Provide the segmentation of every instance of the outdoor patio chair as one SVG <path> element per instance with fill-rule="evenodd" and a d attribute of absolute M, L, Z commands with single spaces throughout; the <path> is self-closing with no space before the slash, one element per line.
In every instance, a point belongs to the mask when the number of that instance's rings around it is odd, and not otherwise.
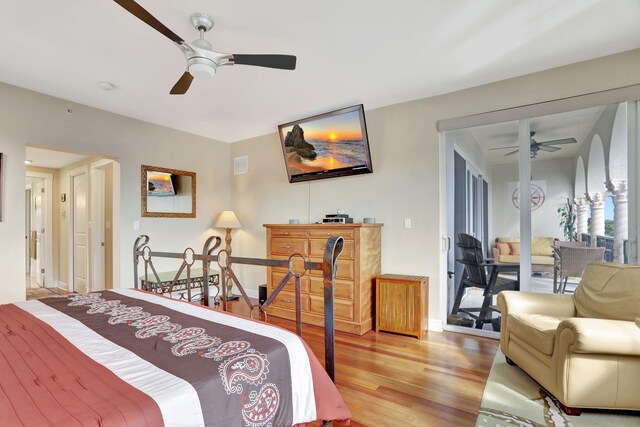
<path fill-rule="evenodd" d="M 587 265 L 598 262 L 603 262 L 606 248 L 600 247 L 595 248 L 591 247 L 581 247 L 559 246 L 558 250 L 559 256 L 559 270 L 558 274 L 560 278 L 559 293 L 565 294 L 568 277 L 581 277 Z"/>
<path fill-rule="evenodd" d="M 498 275 L 498 264 L 484 261 L 482 243 L 473 236 L 460 232 L 456 244 L 460 251 L 461 259 L 456 260 L 464 265 L 464 272 L 457 289 L 451 314 L 455 316 L 459 312 L 465 313 L 475 320 L 476 329 L 482 329 L 485 323 L 492 323 L 493 330 L 499 330 L 500 324 L 492 322 L 492 314 L 499 311 L 498 307 L 493 304 L 493 296 L 503 290 L 519 290 L 519 280 L 505 278 Z M 460 307 L 465 290 L 473 287 L 483 289 L 483 302 L 481 307 Z"/>
<path fill-rule="evenodd" d="M 558 284 L 558 280 L 560 268 L 560 259 L 559 248 L 560 246 L 569 247 L 588 247 L 587 242 L 581 241 L 564 241 L 556 240 L 553 245 L 554 265 L 553 293 L 560 293 L 560 287 Z"/>

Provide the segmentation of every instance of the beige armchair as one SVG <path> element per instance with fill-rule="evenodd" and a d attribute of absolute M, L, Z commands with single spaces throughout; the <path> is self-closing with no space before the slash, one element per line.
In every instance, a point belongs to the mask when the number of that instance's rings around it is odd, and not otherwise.
<path fill-rule="evenodd" d="M 640 267 L 608 263 L 596 263 L 588 266 L 574 295 L 532 293 L 505 291 L 498 294 L 498 305 L 502 315 L 500 347 L 510 364 L 516 364 L 527 373 L 559 401 L 560 406 L 568 415 L 579 415 L 583 408 L 640 410 L 640 330 L 634 323 L 635 318 L 640 317 Z"/>

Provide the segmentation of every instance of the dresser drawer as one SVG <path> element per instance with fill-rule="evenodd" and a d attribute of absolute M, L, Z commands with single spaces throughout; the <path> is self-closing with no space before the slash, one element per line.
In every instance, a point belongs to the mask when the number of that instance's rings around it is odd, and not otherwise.
<path fill-rule="evenodd" d="M 325 249 L 327 243 L 327 239 L 311 239 L 310 242 L 310 256 L 314 257 L 318 257 L 323 258 Z M 351 240 L 344 240 L 343 250 L 340 255 L 340 258 L 349 259 L 354 259 L 354 242 Z"/>
<path fill-rule="evenodd" d="M 295 295 L 296 294 L 282 290 L 274 300 L 271 305 L 277 307 L 293 310 L 295 313 Z M 308 295 L 301 295 L 301 307 L 303 311 L 310 311 L 310 300 Z"/>
<path fill-rule="evenodd" d="M 272 269 L 271 276 L 271 283 L 270 292 L 272 292 L 280 283 L 284 278 L 286 276 L 286 272 L 274 271 Z M 304 275 L 301 279 L 301 284 L 300 288 L 302 293 L 306 294 L 310 292 L 309 277 Z M 295 291 L 295 277 L 291 277 L 283 289 L 283 291 L 294 293 Z"/>
<path fill-rule="evenodd" d="M 353 282 L 336 280 L 334 286 L 334 298 L 340 298 L 349 300 L 353 300 Z M 322 297 L 324 296 L 324 286 L 323 279 L 318 277 L 310 277 L 310 294 Z"/>
<path fill-rule="evenodd" d="M 336 277 L 337 279 L 350 280 L 354 280 L 354 261 L 345 259 L 338 258 L 337 263 L 338 267 Z M 311 270 L 309 274 L 312 276 L 323 277 L 323 272 L 319 270 Z M 322 262 L 322 259 L 315 258 L 310 261 Z"/>
<path fill-rule="evenodd" d="M 335 298 L 334 301 L 334 317 L 346 320 L 353 320 L 353 303 L 350 301 L 346 301 Z M 324 298 L 312 295 L 309 296 L 310 306 L 310 312 L 317 314 L 324 314 Z"/>
<path fill-rule="evenodd" d="M 308 240 L 287 238 L 273 238 L 271 241 L 271 254 L 284 255 L 290 255 L 295 253 L 299 253 L 304 255 L 308 255 Z"/>
<path fill-rule="evenodd" d="M 271 238 L 278 237 L 288 237 L 301 238 L 305 239 L 309 236 L 309 232 L 308 228 L 271 228 Z"/>
<path fill-rule="evenodd" d="M 354 239 L 355 232 L 353 228 L 330 228 L 328 225 L 327 227 L 315 228 L 311 228 L 309 231 L 309 237 L 313 239 L 320 238 L 326 239 L 333 236 L 341 236 L 346 240 L 350 240 Z"/>
<path fill-rule="evenodd" d="M 303 259 L 299 257 L 295 257 L 292 259 L 293 269 L 294 273 L 302 273 L 304 270 Z M 288 272 L 288 268 L 272 267 L 272 271 L 273 271 L 285 274 Z M 279 255 L 275 255 L 270 257 L 271 259 L 278 260 L 287 260 L 289 256 Z"/>

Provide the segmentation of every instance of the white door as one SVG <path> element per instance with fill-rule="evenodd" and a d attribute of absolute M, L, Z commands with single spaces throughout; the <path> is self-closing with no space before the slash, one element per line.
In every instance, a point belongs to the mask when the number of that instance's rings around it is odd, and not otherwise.
<path fill-rule="evenodd" d="M 92 218 L 91 223 L 93 247 L 92 282 L 91 291 L 105 290 L 105 253 L 104 218 L 104 198 L 105 174 L 104 170 L 96 167 L 91 169 L 91 190 Z"/>
<path fill-rule="evenodd" d="M 35 256 L 36 254 L 35 270 L 32 270 L 32 276 L 40 287 L 45 287 L 45 268 L 46 264 L 45 253 L 45 230 L 44 203 L 45 199 L 44 190 L 45 189 L 44 180 L 38 180 L 34 185 L 33 189 L 34 193 L 33 198 L 33 209 L 32 230 L 35 231 L 36 236 L 35 243 Z"/>
<path fill-rule="evenodd" d="M 71 275 L 72 279 L 71 288 L 72 290 L 80 293 L 88 291 L 88 257 L 89 253 L 88 212 L 88 175 L 85 169 L 84 171 L 71 175 L 72 201 L 72 236 L 73 240 L 72 269 Z"/>
<path fill-rule="evenodd" d="M 31 201 L 32 189 L 28 187 L 25 191 L 25 248 L 26 270 L 27 275 L 31 275 L 30 237 L 31 231 L 31 209 L 32 199 Z"/>

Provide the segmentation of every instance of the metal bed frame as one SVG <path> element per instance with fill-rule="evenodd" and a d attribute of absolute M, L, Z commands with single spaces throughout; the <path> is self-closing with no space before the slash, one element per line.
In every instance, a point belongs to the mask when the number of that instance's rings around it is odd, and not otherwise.
<path fill-rule="evenodd" d="M 335 338 L 334 315 L 334 287 L 337 268 L 336 262 L 343 249 L 344 241 L 340 236 L 330 237 L 327 242 L 322 262 L 311 262 L 303 255 L 297 253 L 284 260 L 278 260 L 229 256 L 227 250 L 220 250 L 216 255 L 212 254 L 221 244 L 221 238 L 217 236 L 209 237 L 203 247 L 202 253 L 198 254 L 191 248 L 187 248 L 181 253 L 153 252 L 148 245 L 150 238 L 146 235 L 141 235 L 136 240 L 133 247 L 134 285 L 137 290 L 139 286 L 138 266 L 141 257 L 144 264 L 144 280 L 149 282 L 149 269 L 159 283 L 161 281 L 153 263 L 153 258 L 162 258 L 181 259 L 182 263 L 169 287 L 176 286 L 182 273 L 186 268 L 186 287 L 189 291 L 192 285 L 191 268 L 198 261 L 202 262 L 203 277 L 208 277 L 211 263 L 216 262 L 220 268 L 221 276 L 220 283 L 226 283 L 227 275 L 238 288 L 243 299 L 250 308 L 251 318 L 255 309 L 267 316 L 266 310 L 291 278 L 295 278 L 296 333 L 301 337 L 302 331 L 301 290 L 301 277 L 309 270 L 319 270 L 323 271 L 324 299 L 325 365 L 325 369 L 332 381 L 335 382 Z M 287 268 L 288 272 L 282 280 L 275 288 L 263 304 L 253 304 L 231 267 L 235 264 Z M 293 271 L 293 258 L 302 258 L 304 270 L 300 272 Z M 204 297 L 201 299 L 205 306 L 209 306 L 209 286 L 203 286 Z M 226 286 L 222 286 L 222 310 L 227 311 Z M 331 423 L 324 422 L 323 426 Z"/>

